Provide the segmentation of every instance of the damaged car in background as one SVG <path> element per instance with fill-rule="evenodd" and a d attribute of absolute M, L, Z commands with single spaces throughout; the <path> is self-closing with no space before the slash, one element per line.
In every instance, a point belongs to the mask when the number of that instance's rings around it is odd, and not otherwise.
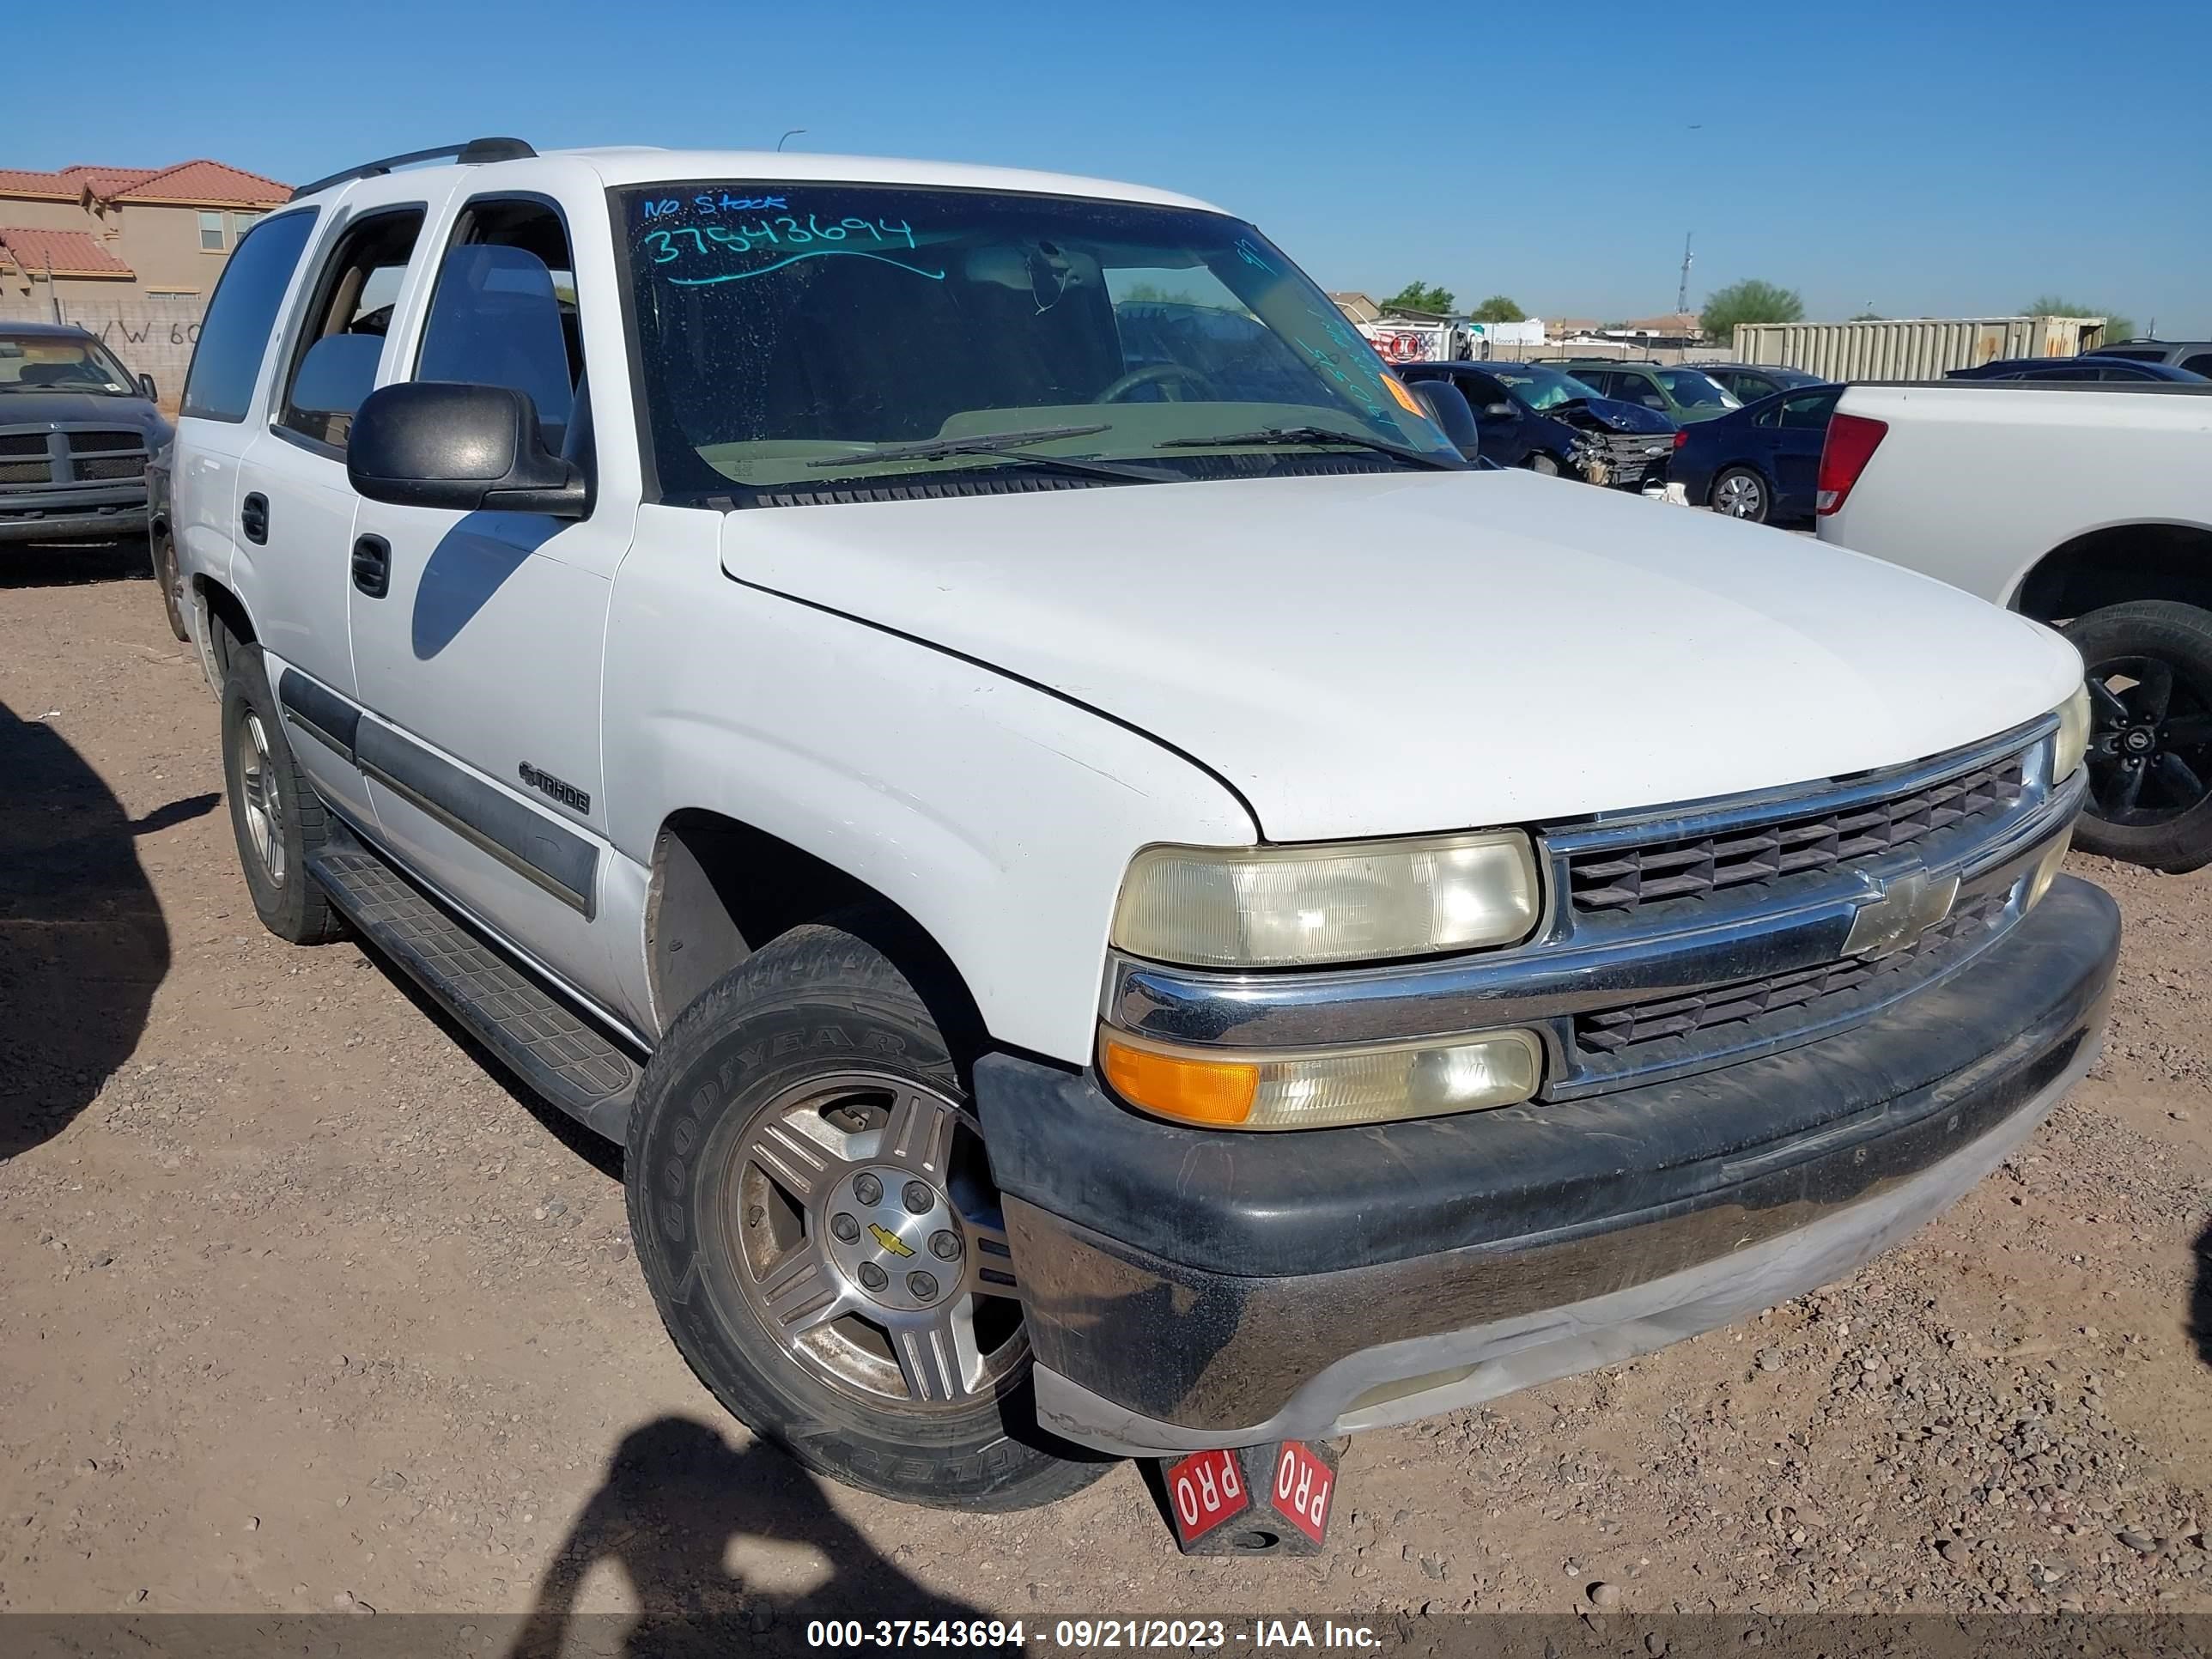
<path fill-rule="evenodd" d="M 1521 466 L 1547 475 L 1571 477 L 1598 484 L 1638 489 L 1662 481 L 1678 424 L 1663 414 L 1605 397 L 1571 375 L 1540 364 L 1459 362 L 1409 363 L 1397 366 L 1398 375 L 1410 384 L 1449 382 L 1466 397 L 1477 418 L 1481 454 L 1502 466 Z"/>

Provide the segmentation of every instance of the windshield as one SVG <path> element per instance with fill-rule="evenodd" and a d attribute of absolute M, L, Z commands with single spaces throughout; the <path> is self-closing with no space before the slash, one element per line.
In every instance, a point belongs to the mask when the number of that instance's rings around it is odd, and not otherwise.
<path fill-rule="evenodd" d="M 118 360 L 95 340 L 80 336 L 0 332 L 0 393 L 62 391 L 137 397 L 139 393 L 132 378 Z"/>
<path fill-rule="evenodd" d="M 1658 378 L 1678 403 L 1686 407 L 1716 407 L 1731 409 L 1742 406 L 1739 400 L 1711 379 L 1699 372 L 1680 369 L 1660 369 L 1656 372 Z"/>
<path fill-rule="evenodd" d="M 1559 371 L 1529 367 L 1500 368 L 1493 364 L 1486 366 L 1493 377 L 1506 385 L 1516 398 L 1528 407 L 1537 410 L 1549 410 L 1573 401 L 1596 398 L 1601 396 L 1595 389 L 1572 376 Z"/>
<path fill-rule="evenodd" d="M 848 491 L 860 480 L 1082 462 L 1133 463 L 1115 477 L 1162 480 L 1313 469 L 1332 432 L 1346 434 L 1328 465 L 1384 471 L 1409 465 L 1393 448 L 1456 465 L 1457 452 L 1328 299 L 1249 225 L 1206 211 L 1121 202 L 908 187 L 732 182 L 619 191 L 656 470 L 665 499 L 744 497 L 732 484 L 779 493 Z"/>

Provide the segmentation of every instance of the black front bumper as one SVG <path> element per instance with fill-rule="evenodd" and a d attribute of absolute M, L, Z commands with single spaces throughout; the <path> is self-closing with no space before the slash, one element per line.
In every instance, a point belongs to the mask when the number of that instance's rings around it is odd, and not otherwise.
<path fill-rule="evenodd" d="M 147 488 L 143 478 L 125 482 L 0 492 L 0 542 L 101 540 L 144 534 L 147 526 Z"/>
<path fill-rule="evenodd" d="M 1950 1202 L 2009 1152 L 2094 1058 L 2118 945 L 2118 908 L 2098 888 L 2063 877 L 2038 908 L 1970 964 L 1840 1035 L 1700 1075 L 1586 1097 L 1370 1128 L 1251 1135 L 1185 1129 L 1136 1115 L 1107 1097 L 1092 1077 L 1001 1054 L 978 1063 L 975 1087 L 1030 1314 L 1041 1414 L 1059 1433 L 1111 1450 L 1143 1454 L 1354 1431 L 1450 1407 L 1676 1340 L 1838 1277 Z"/>

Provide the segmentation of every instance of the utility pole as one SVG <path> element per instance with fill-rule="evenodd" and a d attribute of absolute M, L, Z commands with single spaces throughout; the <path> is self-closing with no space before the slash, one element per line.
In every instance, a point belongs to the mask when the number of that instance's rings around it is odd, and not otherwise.
<path fill-rule="evenodd" d="M 1685 246 L 1678 289 L 1677 313 L 1686 313 L 1687 309 L 1687 290 L 1690 273 L 1693 261 L 1692 248 L 1692 232 L 1686 234 Z"/>

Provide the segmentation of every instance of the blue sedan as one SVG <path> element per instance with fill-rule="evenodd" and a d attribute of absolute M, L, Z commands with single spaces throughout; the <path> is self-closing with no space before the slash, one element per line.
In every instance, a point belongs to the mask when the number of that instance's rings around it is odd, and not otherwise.
<path fill-rule="evenodd" d="M 1711 420 L 1685 428 L 1677 434 L 1667 475 L 1669 484 L 1682 484 L 1689 503 L 1758 523 L 1807 519 L 1814 516 L 1819 464 L 1828 422 L 1844 387 L 1825 383 L 1771 396 Z"/>

